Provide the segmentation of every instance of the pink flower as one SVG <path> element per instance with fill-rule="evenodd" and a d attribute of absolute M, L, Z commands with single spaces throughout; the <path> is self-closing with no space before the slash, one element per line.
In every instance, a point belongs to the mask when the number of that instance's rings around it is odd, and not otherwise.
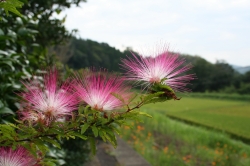
<path fill-rule="evenodd" d="M 23 119 L 26 120 L 36 121 L 38 119 L 45 119 L 46 121 L 55 120 L 62 117 L 66 115 L 71 115 L 71 112 L 77 108 L 78 101 L 76 100 L 75 93 L 72 88 L 72 85 L 68 82 L 62 83 L 62 85 L 58 87 L 58 73 L 56 69 L 51 69 L 48 73 L 44 75 L 44 83 L 41 87 L 31 81 L 31 83 L 23 83 L 28 90 L 22 93 L 21 92 L 21 96 L 26 102 L 21 104 L 26 106 L 22 110 L 27 112 L 21 112 L 21 115 L 23 115 Z"/>
<path fill-rule="evenodd" d="M 0 147 L 0 166 L 34 166 L 36 165 L 36 161 L 34 157 L 29 154 L 29 153 L 26 149 L 22 147 L 18 147 L 16 150 L 12 150 L 12 148 L 10 147 Z"/>
<path fill-rule="evenodd" d="M 117 76 L 111 75 L 104 75 L 108 73 L 99 73 L 101 72 L 93 73 L 92 72 L 87 74 L 83 74 L 84 77 L 77 77 L 77 81 L 78 85 L 74 86 L 77 91 L 80 98 L 89 105 L 92 107 L 90 108 L 100 111 L 109 111 L 117 109 L 119 109 L 125 105 L 126 105 L 130 97 L 130 93 L 127 92 L 129 88 L 123 85 L 124 79 L 122 78 L 118 78 Z M 121 98 L 119 99 L 113 95 L 117 95 Z"/>
<path fill-rule="evenodd" d="M 194 79 L 195 76 L 192 74 L 183 75 L 185 74 L 183 73 L 191 69 L 193 67 L 190 65 L 186 65 L 184 64 L 185 60 L 181 58 L 176 54 L 166 51 L 161 53 L 154 57 L 148 57 L 136 56 L 136 55 L 132 53 L 134 57 L 128 57 L 128 59 L 124 59 L 122 60 L 123 64 L 120 65 L 126 70 L 126 75 L 129 80 L 132 80 L 141 81 L 148 86 L 158 83 L 167 85 L 176 91 L 190 91 L 185 87 L 189 82 L 189 81 Z"/>
<path fill-rule="evenodd" d="M 49 124 L 49 123 L 51 119 L 52 118 L 45 119 L 47 118 L 42 112 L 38 112 L 31 110 L 25 110 L 23 111 L 19 111 L 18 113 L 21 118 L 21 120 L 26 121 L 28 121 L 32 123 L 33 124 L 37 124 L 39 122 L 47 124 Z"/>

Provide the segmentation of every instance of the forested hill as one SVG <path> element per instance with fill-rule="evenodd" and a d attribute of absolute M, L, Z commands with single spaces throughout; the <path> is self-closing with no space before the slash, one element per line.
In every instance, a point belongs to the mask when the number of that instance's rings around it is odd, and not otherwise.
<path fill-rule="evenodd" d="M 77 69 L 89 67 L 102 68 L 108 69 L 108 71 L 119 72 L 120 72 L 120 62 L 121 58 L 125 58 L 127 54 L 129 57 L 132 53 L 127 49 L 126 51 L 122 52 L 113 47 L 112 47 L 105 43 L 98 43 L 98 42 L 87 39 L 88 40 L 73 38 L 71 42 L 70 47 L 72 51 L 71 55 L 67 61 L 67 65 L 72 68 Z"/>
<path fill-rule="evenodd" d="M 250 93 L 250 72 L 244 73 L 246 74 L 241 74 L 234 70 L 231 65 L 228 64 L 224 61 L 218 61 L 214 64 L 207 61 L 199 56 L 193 56 L 185 54 L 180 54 L 185 58 L 187 63 L 191 63 L 194 67 L 190 72 L 195 73 L 198 79 L 192 81 L 192 87 L 190 87 L 193 91 L 197 91 L 201 92 L 208 91 L 227 91 L 231 93 Z M 126 56 L 131 56 L 131 49 L 127 49 L 123 52 L 112 47 L 105 43 L 100 43 L 87 39 L 88 40 L 74 38 L 59 50 L 57 47 L 53 48 L 57 55 L 60 55 L 59 59 L 73 69 L 88 68 L 86 67 L 104 68 L 111 72 L 121 72 L 120 66 L 121 58 L 126 58 Z"/>
<path fill-rule="evenodd" d="M 89 39 L 82 39 L 72 38 L 69 42 L 61 47 L 55 47 L 53 48 L 56 53 L 56 54 L 62 62 L 66 64 L 70 67 L 74 69 L 78 69 L 95 66 L 97 68 L 99 67 L 107 69 L 110 71 L 120 72 L 120 68 L 119 64 L 121 63 L 121 59 L 132 55 L 131 52 L 135 52 L 130 48 L 128 47 L 125 51 L 121 52 L 121 51 L 111 46 L 110 46 L 106 43 L 99 43 L 95 41 L 93 41 Z M 194 64 L 200 61 L 201 60 L 206 62 L 209 63 L 204 59 L 198 56 L 193 56 L 185 54 L 186 55 L 180 55 L 185 57 L 187 63 L 191 63 Z M 137 55 L 137 53 L 134 54 Z"/>

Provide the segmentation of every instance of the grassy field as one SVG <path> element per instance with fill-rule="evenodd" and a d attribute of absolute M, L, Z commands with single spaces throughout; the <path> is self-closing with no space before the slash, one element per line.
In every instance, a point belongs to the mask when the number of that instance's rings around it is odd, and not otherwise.
<path fill-rule="evenodd" d="M 171 101 L 163 103 L 152 104 L 142 107 L 143 110 L 153 116 L 153 119 L 144 117 L 144 123 L 133 123 L 134 129 L 130 129 L 127 127 L 123 128 L 122 137 L 124 138 L 140 153 L 154 166 L 162 165 L 195 166 L 246 166 L 250 165 L 250 146 L 239 141 L 232 139 L 227 133 L 218 131 L 227 131 L 250 139 L 250 132 L 249 128 L 250 124 L 250 103 L 246 102 L 227 100 L 219 100 L 204 98 L 183 97 L 180 101 Z M 199 126 L 195 126 L 171 119 L 167 116 L 175 117 L 197 123 L 202 125 Z M 220 130 L 210 130 L 201 126 L 207 126 L 215 128 Z"/>
<path fill-rule="evenodd" d="M 245 102 L 228 100 L 224 100 L 201 98 L 184 97 L 179 101 L 172 101 L 161 103 L 147 105 L 141 109 L 146 110 L 153 110 L 170 116 L 175 117 L 193 122 L 225 131 L 245 138 L 250 139 L 250 132 L 249 128 L 250 124 L 250 102 Z"/>
<path fill-rule="evenodd" d="M 192 97 L 207 98 L 220 99 L 227 100 L 231 100 L 246 101 L 250 102 L 250 97 L 249 93 L 247 96 L 247 94 L 243 95 L 237 94 L 232 94 L 218 93 L 214 93 L 216 92 L 212 93 L 211 92 L 201 93 L 196 92 L 194 93 L 189 93 L 188 96 Z"/>

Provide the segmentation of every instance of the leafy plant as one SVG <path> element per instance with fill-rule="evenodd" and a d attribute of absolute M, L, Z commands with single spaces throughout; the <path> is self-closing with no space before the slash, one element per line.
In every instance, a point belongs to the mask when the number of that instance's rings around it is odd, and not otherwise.
<path fill-rule="evenodd" d="M 8 16 L 10 11 L 11 12 L 19 16 L 23 16 L 21 14 L 17 9 L 17 8 L 21 8 L 23 6 L 23 2 L 22 2 L 18 0 L 0 0 L 0 8 L 3 8 Z"/>

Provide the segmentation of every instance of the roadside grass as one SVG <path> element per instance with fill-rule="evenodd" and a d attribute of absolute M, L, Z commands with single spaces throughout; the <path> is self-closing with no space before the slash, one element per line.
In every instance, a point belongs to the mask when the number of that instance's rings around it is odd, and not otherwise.
<path fill-rule="evenodd" d="M 232 140 L 227 134 L 208 130 L 201 127 L 193 126 L 170 119 L 154 109 L 147 109 L 145 111 L 154 117 L 152 118 L 146 117 L 143 119 L 144 123 L 133 123 L 134 129 L 131 129 L 127 126 L 122 129 L 122 137 L 126 139 L 140 154 L 154 166 L 168 165 L 189 166 L 210 166 L 221 165 L 230 166 L 246 166 L 250 165 L 250 146 L 238 141 Z"/>
<path fill-rule="evenodd" d="M 172 100 L 168 102 L 154 104 L 150 104 L 143 107 L 144 110 L 150 110 L 162 113 L 162 114 L 167 115 L 171 117 L 175 117 L 179 119 L 187 120 L 187 121 L 217 129 L 231 133 L 235 135 L 243 138 L 250 139 L 250 132 L 249 128 L 250 124 L 250 102 L 234 101 L 230 100 L 226 100 L 212 99 L 202 98 L 184 97 L 180 101 L 176 101 Z"/>

